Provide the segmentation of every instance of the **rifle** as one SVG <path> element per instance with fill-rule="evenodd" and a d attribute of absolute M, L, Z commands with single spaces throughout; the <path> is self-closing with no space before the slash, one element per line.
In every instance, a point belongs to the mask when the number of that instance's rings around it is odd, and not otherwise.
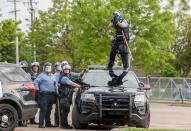
<path fill-rule="evenodd" d="M 133 61 L 133 57 L 130 49 L 128 45 L 128 43 L 123 30 L 122 31 L 123 38 L 127 47 L 128 53 L 129 51 L 130 60 Z"/>

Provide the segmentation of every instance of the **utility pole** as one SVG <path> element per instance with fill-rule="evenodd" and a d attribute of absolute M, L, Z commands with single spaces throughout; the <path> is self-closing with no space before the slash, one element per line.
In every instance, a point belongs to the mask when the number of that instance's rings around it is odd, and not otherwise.
<path fill-rule="evenodd" d="M 35 2 L 32 0 L 27 1 L 29 2 L 24 2 L 24 4 L 28 4 L 29 6 L 29 11 L 31 18 L 31 29 L 30 27 L 31 31 L 32 33 L 34 30 L 34 26 L 36 18 L 35 14 L 35 10 L 33 5 L 35 4 L 36 6 L 38 3 L 39 2 Z M 34 43 L 32 43 L 32 47 L 33 61 L 36 61 L 36 44 Z"/>
<path fill-rule="evenodd" d="M 17 35 L 15 39 L 16 53 L 16 64 L 19 65 L 19 44 L 18 37 Z M 14 10 L 9 13 L 14 13 L 15 19 L 15 23 L 17 20 L 17 12 L 20 10 L 17 10 L 17 2 L 19 2 L 21 1 L 13 0 L 14 1 L 8 0 L 8 2 L 13 2 L 14 6 Z M 16 30 L 16 32 L 17 32 L 17 31 Z"/>

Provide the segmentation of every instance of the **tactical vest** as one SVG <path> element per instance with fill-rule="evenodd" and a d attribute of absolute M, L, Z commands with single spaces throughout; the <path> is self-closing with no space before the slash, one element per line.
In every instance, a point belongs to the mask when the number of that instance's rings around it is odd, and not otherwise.
<path fill-rule="evenodd" d="M 70 79 L 71 79 L 71 76 L 68 77 L 69 76 L 67 76 L 61 72 L 60 73 L 60 77 L 58 82 L 59 84 L 58 91 L 61 97 L 66 97 L 73 91 L 71 87 L 72 86 L 70 86 L 66 84 L 62 84 L 61 80 L 62 80 L 63 77 L 67 77 Z"/>
<path fill-rule="evenodd" d="M 129 39 L 129 25 L 126 27 L 122 27 L 118 26 L 116 21 L 114 19 L 113 24 L 113 25 L 116 30 L 116 36 L 120 36 L 123 35 L 122 32 L 123 31 L 125 36 L 128 41 Z M 126 21 L 127 22 L 125 19 L 122 19 L 118 22 L 122 22 Z"/>
<path fill-rule="evenodd" d="M 32 81 L 33 81 L 38 77 L 39 73 L 36 74 L 32 72 L 30 73 L 31 77 Z"/>

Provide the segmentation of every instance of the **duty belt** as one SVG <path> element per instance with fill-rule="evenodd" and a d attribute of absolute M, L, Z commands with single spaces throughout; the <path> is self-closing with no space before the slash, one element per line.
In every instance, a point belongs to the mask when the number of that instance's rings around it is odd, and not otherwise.
<path fill-rule="evenodd" d="M 50 95 L 57 96 L 57 93 L 53 92 L 40 91 L 38 92 L 42 95 Z"/>
<path fill-rule="evenodd" d="M 115 37 L 123 37 L 123 35 L 115 35 Z"/>

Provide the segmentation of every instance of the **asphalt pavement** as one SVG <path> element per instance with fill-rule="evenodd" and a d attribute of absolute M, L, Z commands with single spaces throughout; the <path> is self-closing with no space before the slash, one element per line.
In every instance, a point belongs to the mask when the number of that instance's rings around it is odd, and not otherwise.
<path fill-rule="evenodd" d="M 150 106 L 151 114 L 151 121 L 150 128 L 163 129 L 180 129 L 188 131 L 190 130 L 191 131 L 191 107 L 185 107 L 173 106 L 166 104 L 153 104 L 153 102 Z M 57 131 L 62 130 L 64 129 L 54 128 L 47 128 L 41 129 L 36 125 L 29 125 L 26 127 L 18 127 L 14 130 L 17 131 Z M 104 126 L 94 125 L 90 125 L 87 131 L 108 131 L 114 128 L 118 128 L 115 126 Z M 63 130 L 76 131 L 83 131 L 85 130 L 66 129 Z M 53 120 L 54 110 L 53 110 L 51 115 L 52 121 L 53 123 Z M 38 121 L 38 113 L 36 116 L 36 121 Z M 69 117 L 69 122 L 71 125 L 71 120 Z M 127 125 L 126 127 L 128 127 Z M 71 114 L 70 115 L 71 117 Z"/>

